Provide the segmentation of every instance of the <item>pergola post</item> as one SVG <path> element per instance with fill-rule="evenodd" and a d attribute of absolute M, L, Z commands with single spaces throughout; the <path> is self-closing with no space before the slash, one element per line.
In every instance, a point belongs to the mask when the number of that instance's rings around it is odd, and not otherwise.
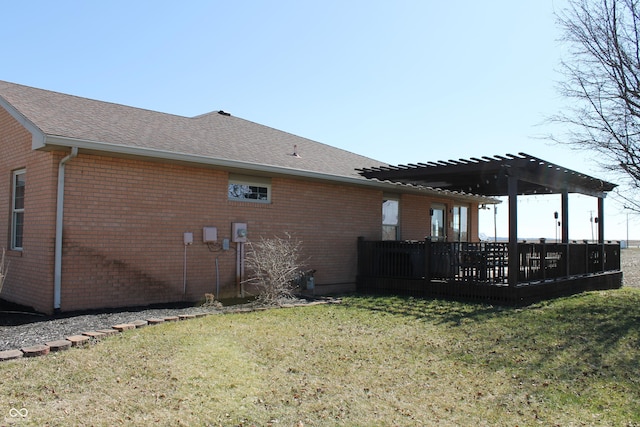
<path fill-rule="evenodd" d="M 598 222 L 598 243 L 603 244 L 604 244 L 604 198 L 602 197 L 598 197 L 598 216 L 597 214 Z"/>
<path fill-rule="evenodd" d="M 516 177 L 512 176 L 508 176 L 508 196 L 509 216 L 508 214 L 509 228 L 508 257 L 508 286 L 513 287 L 517 286 L 519 267 L 519 259 L 517 239 L 517 205 L 518 181 Z"/>
<path fill-rule="evenodd" d="M 561 242 L 566 244 L 569 243 L 569 220 L 568 193 L 565 189 L 561 194 Z"/>
<path fill-rule="evenodd" d="M 564 266 L 566 274 L 570 275 L 571 261 L 569 241 L 569 210 L 568 191 L 564 190 L 561 193 L 561 240 L 564 245 L 566 251 L 564 256 L 565 264 Z"/>
<path fill-rule="evenodd" d="M 600 271 L 605 271 L 605 257 L 604 234 L 604 197 L 598 197 L 598 217 L 597 215 L 598 223 L 598 239 L 597 237 L 599 251 L 600 267 Z"/>

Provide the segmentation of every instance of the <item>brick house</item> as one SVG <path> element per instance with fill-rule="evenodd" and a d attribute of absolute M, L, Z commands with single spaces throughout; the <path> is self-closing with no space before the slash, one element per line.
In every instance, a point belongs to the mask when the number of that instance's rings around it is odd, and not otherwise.
<path fill-rule="evenodd" d="M 241 290 L 243 237 L 249 240 L 288 233 L 301 240 L 311 268 L 315 269 L 315 294 L 335 293 L 355 290 L 357 239 L 424 239 L 426 235 L 451 240 L 478 240 L 478 205 L 490 200 L 478 196 L 363 178 L 355 169 L 381 165 L 378 161 L 216 111 L 196 117 L 185 117 L 103 102 L 0 81 L 0 178 L 4 182 L 0 187 L 0 248 L 6 248 L 10 269 L 0 298 L 48 312 L 131 306 L 180 301 L 197 301 L 207 293 L 219 293 L 218 298 L 237 296 Z"/>

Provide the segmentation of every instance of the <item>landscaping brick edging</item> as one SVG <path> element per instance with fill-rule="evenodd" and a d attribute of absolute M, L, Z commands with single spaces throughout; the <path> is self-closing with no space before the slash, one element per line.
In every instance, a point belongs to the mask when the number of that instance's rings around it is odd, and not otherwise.
<path fill-rule="evenodd" d="M 25 347 L 20 349 L 0 351 L 0 362 L 5 361 L 18 359 L 24 357 L 35 357 L 47 355 L 51 352 L 55 352 L 67 350 L 73 347 L 86 347 L 89 343 L 96 342 L 105 337 L 126 331 L 144 327 L 148 325 L 156 325 L 167 322 L 171 322 L 184 321 L 203 317 L 214 314 L 234 314 L 247 313 L 257 311 L 262 311 L 266 309 L 303 307 L 315 305 L 332 304 L 337 304 L 341 303 L 341 299 L 326 298 L 328 299 L 317 300 L 304 303 L 284 304 L 277 307 L 270 308 L 264 307 L 250 307 L 232 308 L 218 312 L 204 313 L 174 316 L 168 316 L 157 318 L 150 318 L 146 320 L 138 320 L 128 323 L 114 325 L 109 329 L 103 329 L 92 331 L 83 332 L 77 335 L 72 335 L 62 339 Z"/>

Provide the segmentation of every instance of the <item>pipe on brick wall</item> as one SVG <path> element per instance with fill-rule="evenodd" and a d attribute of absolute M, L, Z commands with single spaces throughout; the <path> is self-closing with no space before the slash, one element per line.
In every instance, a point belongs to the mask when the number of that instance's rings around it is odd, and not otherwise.
<path fill-rule="evenodd" d="M 64 206 L 65 172 L 65 164 L 74 158 L 78 155 L 78 147 L 72 147 L 71 153 L 62 159 L 59 163 L 58 173 L 57 194 L 55 244 L 54 275 L 54 311 L 59 311 L 61 306 L 61 282 L 62 260 L 62 238 L 63 228 Z"/>

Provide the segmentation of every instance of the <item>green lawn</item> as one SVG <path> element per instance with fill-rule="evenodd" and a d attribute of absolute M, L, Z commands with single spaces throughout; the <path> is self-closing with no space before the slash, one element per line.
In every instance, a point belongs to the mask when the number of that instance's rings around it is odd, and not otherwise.
<path fill-rule="evenodd" d="M 470 425 L 541 426 L 597 425 L 640 426 L 640 289 L 625 288 L 613 291 L 593 292 L 520 308 L 454 302 L 386 297 L 349 297 L 339 305 L 327 305 L 212 316 L 129 331 L 82 350 L 73 350 L 41 357 L 0 363 L 0 425 L 191 425 L 280 425 L 284 426 L 341 425 Z M 11 408 L 29 410 L 25 418 L 10 417 Z"/>

